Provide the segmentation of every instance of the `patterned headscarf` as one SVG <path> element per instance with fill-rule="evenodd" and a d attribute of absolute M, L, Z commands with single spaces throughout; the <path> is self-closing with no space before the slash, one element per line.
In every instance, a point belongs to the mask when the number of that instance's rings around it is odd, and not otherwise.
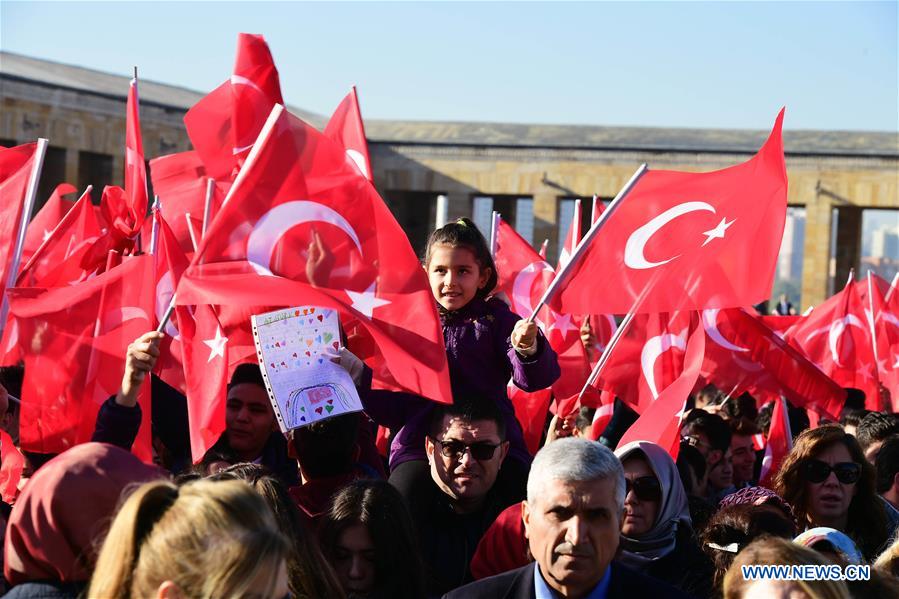
<path fill-rule="evenodd" d="M 737 505 L 761 505 L 770 504 L 775 505 L 784 511 L 787 516 L 791 519 L 798 528 L 798 522 L 791 506 L 787 502 L 771 489 L 759 486 L 743 488 L 724 497 L 719 503 L 719 510 L 726 507 Z"/>

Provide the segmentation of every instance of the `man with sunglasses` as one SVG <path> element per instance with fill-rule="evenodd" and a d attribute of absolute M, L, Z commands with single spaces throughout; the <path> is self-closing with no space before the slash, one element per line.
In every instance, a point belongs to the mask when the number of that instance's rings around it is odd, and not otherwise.
<path fill-rule="evenodd" d="M 472 580 L 469 567 L 471 559 L 484 532 L 502 511 L 516 500 L 505 495 L 496 481 L 509 447 L 506 435 L 504 418 L 493 401 L 479 401 L 475 398 L 457 398 L 456 404 L 434 408 L 425 447 L 431 475 L 398 488 L 406 500 L 420 540 L 422 555 L 426 564 L 429 595 L 439 595 Z"/>

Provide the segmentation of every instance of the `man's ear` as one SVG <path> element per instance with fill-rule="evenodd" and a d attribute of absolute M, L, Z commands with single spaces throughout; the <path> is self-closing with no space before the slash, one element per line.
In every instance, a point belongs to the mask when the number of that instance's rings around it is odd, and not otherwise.
<path fill-rule="evenodd" d="M 510 445 L 510 441 L 505 441 L 501 443 L 499 448 L 500 452 L 500 463 L 503 462 L 508 452 Z"/>
<path fill-rule="evenodd" d="M 527 500 L 521 502 L 521 515 L 525 530 L 525 537 L 529 539 L 528 532 L 529 529 L 530 511 Z"/>
<path fill-rule="evenodd" d="M 718 449 L 710 450 L 708 457 L 707 462 L 710 467 L 717 465 L 721 460 L 723 456 L 722 450 Z"/>
<path fill-rule="evenodd" d="M 435 444 L 430 436 L 425 436 L 425 450 L 427 458 L 429 462 L 433 462 L 434 453 L 435 449 Z"/>

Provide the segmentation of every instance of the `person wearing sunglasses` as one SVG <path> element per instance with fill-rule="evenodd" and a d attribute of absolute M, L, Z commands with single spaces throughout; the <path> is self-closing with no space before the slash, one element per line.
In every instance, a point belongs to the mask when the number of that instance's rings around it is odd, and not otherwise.
<path fill-rule="evenodd" d="M 796 440 L 775 479 L 775 491 L 794 508 L 801 530 L 824 526 L 843 532 L 853 540 L 868 560 L 873 560 L 895 532 L 899 521 L 888 512 L 883 499 L 876 494 L 874 469 L 866 459 L 855 437 L 846 433 L 839 425 L 826 425 L 805 431 Z"/>
<path fill-rule="evenodd" d="M 504 418 L 494 402 L 459 396 L 454 405 L 441 405 L 434 408 L 425 445 L 431 475 L 415 479 L 412 484 L 396 486 L 407 503 L 420 542 L 422 557 L 426 567 L 426 581 L 428 596 L 440 595 L 472 580 L 470 569 L 471 559 L 483 534 L 500 513 L 515 501 L 496 480 L 509 450 Z"/>
<path fill-rule="evenodd" d="M 618 449 L 615 453 L 621 461 L 624 469 L 626 490 L 621 530 L 621 550 L 618 560 L 642 573 L 666 582 L 689 594 L 699 597 L 708 596 L 711 589 L 712 565 L 694 541 L 688 500 L 675 463 L 667 452 L 656 444 L 644 441 L 635 441 Z"/>

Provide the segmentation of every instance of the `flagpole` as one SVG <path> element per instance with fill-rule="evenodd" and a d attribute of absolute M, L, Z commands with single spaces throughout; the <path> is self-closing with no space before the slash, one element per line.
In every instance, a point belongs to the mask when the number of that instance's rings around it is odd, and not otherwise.
<path fill-rule="evenodd" d="M 548 246 L 549 240 L 547 237 L 541 244 L 541 248 L 538 253 L 545 261 L 546 259 L 546 254 Z"/>
<path fill-rule="evenodd" d="M 34 160 L 27 186 L 18 230 L 10 268 L 5 285 L 5 289 L 9 289 L 15 285 L 18 274 L 18 269 L 23 251 L 27 226 L 30 220 L 39 181 L 48 144 L 48 140 L 44 138 L 39 138 L 35 149 Z M 4 292 L 0 309 L 0 333 L 1 335 L 6 323 L 9 307 L 6 293 Z"/>
<path fill-rule="evenodd" d="M 499 212 L 493 210 L 491 219 L 490 244 L 490 251 L 491 257 L 495 258 L 496 254 L 497 244 L 497 234 L 499 223 L 501 216 Z"/>
<path fill-rule="evenodd" d="M 22 282 L 24 275 L 42 255 L 45 249 L 49 245 L 57 230 L 68 224 L 70 218 L 75 218 L 69 215 L 74 212 L 71 208 L 59 223 L 58 222 L 48 237 L 42 241 L 42 242 L 26 263 L 20 270 L 15 281 L 15 286 Z M 92 186 L 88 185 L 78 201 L 80 201 L 86 195 L 91 194 Z"/>
<path fill-rule="evenodd" d="M 608 207 L 590 229 L 577 246 L 567 264 L 562 267 L 550 284 L 527 320 L 532 322 L 539 311 L 556 293 L 562 286 L 562 284 L 570 273 L 573 267 L 584 253 L 592 240 L 615 211 L 625 197 L 648 169 L 647 164 L 643 163 L 619 192 Z"/>
<path fill-rule="evenodd" d="M 282 104 L 275 104 L 251 149 L 242 167 L 238 173 L 223 201 L 221 208 L 225 206 L 246 178 L 246 174 L 255 162 L 262 148 L 270 137 L 276 123 L 285 109 Z M 158 332 L 163 332 L 174 310 L 177 294 L 173 293 L 168 307 L 157 329 Z M 188 268 L 201 263 L 206 244 L 201 243 Z"/>
<path fill-rule="evenodd" d="M 205 237 L 208 226 L 210 222 L 210 218 L 212 217 L 211 210 L 215 187 L 215 179 L 209 178 L 207 182 L 202 229 L 201 230 L 201 240 Z"/>
<path fill-rule="evenodd" d="M 188 231 L 192 244 L 195 254 L 198 249 L 198 244 L 191 220 L 191 212 L 185 212 L 184 214 L 187 226 Z"/>
<path fill-rule="evenodd" d="M 158 195 L 154 195 L 154 201 L 151 210 L 153 217 L 153 221 L 151 231 L 151 236 L 149 252 L 152 256 L 156 254 L 158 241 L 159 219 L 159 212 L 160 204 Z"/>

